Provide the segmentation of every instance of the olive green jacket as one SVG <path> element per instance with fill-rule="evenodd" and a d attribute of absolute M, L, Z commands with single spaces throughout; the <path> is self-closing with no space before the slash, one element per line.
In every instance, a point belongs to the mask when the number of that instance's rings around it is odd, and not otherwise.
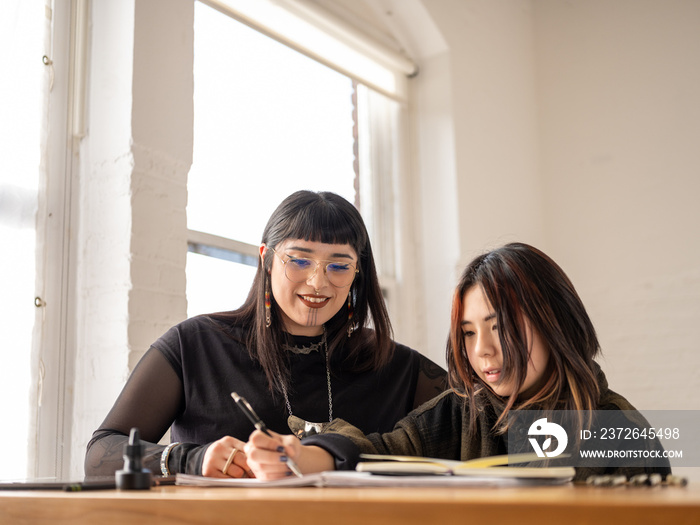
<path fill-rule="evenodd" d="M 466 461 L 471 459 L 508 453 L 507 434 L 496 430 L 496 422 L 504 407 L 503 400 L 484 387 L 477 394 L 478 413 L 474 427 L 470 425 L 469 406 L 464 397 L 450 390 L 446 391 L 414 410 L 396 424 L 391 432 L 365 435 L 355 427 L 340 419 L 335 420 L 319 435 L 305 439 L 304 444 L 321 446 L 333 455 L 338 469 L 354 469 L 361 453 L 419 456 Z M 601 395 L 598 410 L 624 410 L 626 418 L 641 429 L 649 426 L 645 419 L 625 398 L 609 389 L 603 372 L 598 368 L 598 377 Z M 591 475 L 613 474 L 630 476 L 642 473 L 658 472 L 665 476 L 671 470 L 666 463 L 666 467 L 577 467 L 575 480 L 585 480 Z M 643 444 L 648 448 L 660 448 L 660 442 Z"/>

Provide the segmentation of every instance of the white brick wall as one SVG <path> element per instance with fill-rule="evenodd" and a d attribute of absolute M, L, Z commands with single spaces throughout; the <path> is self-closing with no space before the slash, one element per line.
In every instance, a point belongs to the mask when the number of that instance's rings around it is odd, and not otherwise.
<path fill-rule="evenodd" d="M 187 175 L 192 159 L 192 117 L 193 3 L 187 0 L 121 0 L 117 2 L 96 2 L 92 4 L 92 42 L 88 136 L 82 143 L 84 173 L 81 181 L 77 308 L 76 355 L 72 439 L 71 476 L 81 477 L 85 446 L 93 431 L 105 417 L 130 372 L 151 343 L 171 326 L 186 317 L 185 287 Z"/>

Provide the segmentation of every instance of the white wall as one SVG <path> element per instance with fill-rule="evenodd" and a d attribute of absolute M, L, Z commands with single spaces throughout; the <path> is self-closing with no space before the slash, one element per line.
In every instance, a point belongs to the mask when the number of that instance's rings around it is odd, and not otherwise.
<path fill-rule="evenodd" d="M 92 37 L 88 109 L 88 135 L 81 145 L 80 223 L 76 238 L 78 262 L 74 404 L 70 477 L 81 477 L 86 443 L 106 415 L 136 362 L 160 334 L 186 317 L 185 280 L 186 244 L 186 180 L 192 158 L 193 94 L 192 68 L 193 56 L 193 3 L 189 0 L 124 0 L 117 2 L 93 2 L 91 19 Z"/>
<path fill-rule="evenodd" d="M 425 0 L 421 3 L 431 19 L 413 20 L 414 24 L 434 24 L 446 43 L 447 51 L 423 58 L 419 63 L 420 73 L 412 82 L 413 123 L 416 140 L 414 168 L 419 171 L 418 191 L 423 222 L 420 233 L 423 265 L 422 285 L 426 339 L 416 346 L 443 365 L 453 289 L 465 264 L 483 250 L 517 239 L 541 245 L 543 239 L 542 190 L 538 162 L 532 23 L 532 12 L 529 2 L 494 2 L 451 0 Z"/>
<path fill-rule="evenodd" d="M 418 263 L 416 282 L 411 284 L 416 287 L 413 325 L 418 327 L 416 340 L 407 340 L 398 329 L 395 338 L 421 351 L 442 366 L 446 366 L 445 345 L 448 333 L 452 294 L 456 280 L 459 252 L 458 198 L 454 190 L 457 184 L 455 162 L 455 127 L 453 115 L 450 57 L 448 53 L 441 53 L 421 61 L 421 74 L 412 81 L 410 109 L 410 118 L 413 130 L 411 136 L 412 166 L 415 200 L 411 208 L 417 212 L 418 220 L 414 221 L 415 231 L 411 232 L 417 253 L 415 259 Z"/>
<path fill-rule="evenodd" d="M 584 2 L 542 1 L 425 0 L 424 5 L 449 46 L 450 68 L 444 76 L 451 79 L 459 221 L 453 235 L 459 243 L 461 265 L 479 251 L 516 239 L 538 245 L 556 259 L 573 279 L 598 329 L 611 385 L 641 408 L 700 408 L 695 391 L 700 385 L 700 358 L 691 327 L 700 322 L 700 207 L 694 202 L 700 195 L 700 111 L 700 3 L 693 1 L 588 0 Z M 420 105 L 416 125 L 420 127 L 434 103 Z M 418 147 L 418 157 L 435 146 L 426 139 Z M 428 340 L 428 347 L 444 345 L 444 336 Z M 453 196 L 448 191 L 442 197 L 450 203 Z"/>
<path fill-rule="evenodd" d="M 540 245 L 543 239 L 542 192 L 537 143 L 537 127 L 535 97 L 535 59 L 532 32 L 532 10 L 529 2 L 495 2 L 452 0 L 431 0 L 424 3 L 449 46 L 455 134 L 455 161 L 457 172 L 457 194 L 459 206 L 459 224 L 460 270 L 476 253 L 516 238 Z"/>
<path fill-rule="evenodd" d="M 603 363 L 612 387 L 630 398 L 638 407 L 652 409 L 700 409 L 700 355 L 693 329 L 700 321 L 700 205 L 700 66 L 700 1 L 617 0 L 613 2 L 589 0 L 585 2 L 536 1 L 536 51 L 538 59 L 538 100 L 546 210 L 547 247 L 569 272 L 596 323 L 605 357 Z"/>
<path fill-rule="evenodd" d="M 449 47 L 451 83 L 459 221 L 453 235 L 459 243 L 461 264 L 477 252 L 516 238 L 537 245 L 559 262 L 574 282 L 596 326 L 604 353 L 601 363 L 612 387 L 641 409 L 699 409 L 700 356 L 693 328 L 700 323 L 700 205 L 700 67 L 700 2 L 689 0 L 486 1 L 482 0 L 422 0 Z M 444 345 L 444 340 L 431 334 L 428 347 Z M 417 146 L 418 156 L 432 145 L 427 141 Z M 697 468 L 684 473 L 700 479 Z"/>
<path fill-rule="evenodd" d="M 80 475 L 85 446 L 96 426 L 106 416 L 104 399 L 119 392 L 128 373 L 128 295 L 131 284 L 129 259 L 131 236 L 130 180 L 134 162 L 131 152 L 131 102 L 134 8 L 134 2 L 98 3 L 92 6 L 92 29 L 106 38 L 92 38 L 90 68 L 87 137 L 81 145 L 81 175 L 76 206 L 79 211 L 76 246 L 77 271 L 75 297 L 76 304 L 74 396 L 70 476 Z"/>

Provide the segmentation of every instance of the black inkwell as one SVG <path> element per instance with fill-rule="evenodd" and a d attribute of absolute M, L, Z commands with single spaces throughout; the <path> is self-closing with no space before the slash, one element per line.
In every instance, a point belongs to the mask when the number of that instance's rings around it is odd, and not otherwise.
<path fill-rule="evenodd" d="M 142 458 L 145 447 L 141 443 L 138 428 L 131 428 L 128 444 L 124 448 L 124 469 L 116 472 L 115 477 L 117 488 L 123 490 L 149 490 L 152 485 L 152 474 L 150 470 L 142 467 Z"/>

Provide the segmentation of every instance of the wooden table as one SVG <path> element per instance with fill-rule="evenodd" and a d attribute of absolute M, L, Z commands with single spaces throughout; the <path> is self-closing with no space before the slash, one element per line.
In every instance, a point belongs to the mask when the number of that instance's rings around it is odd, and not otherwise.
<path fill-rule="evenodd" d="M 159 487 L 149 491 L 89 491 L 78 493 L 51 491 L 0 491 L 0 525 L 49 523 L 54 524 L 182 524 L 186 523 L 229 524 L 243 523 L 254 525 L 294 523 L 410 525 L 435 523 L 442 525 L 473 523 L 481 524 L 514 523 L 519 525 L 578 524 L 604 525 L 609 523 L 638 525 L 662 523 L 675 525 L 700 524 L 700 486 L 672 487 L 603 488 L 568 485 L 553 487 L 493 488 L 268 488 L 210 488 L 175 486 Z"/>

